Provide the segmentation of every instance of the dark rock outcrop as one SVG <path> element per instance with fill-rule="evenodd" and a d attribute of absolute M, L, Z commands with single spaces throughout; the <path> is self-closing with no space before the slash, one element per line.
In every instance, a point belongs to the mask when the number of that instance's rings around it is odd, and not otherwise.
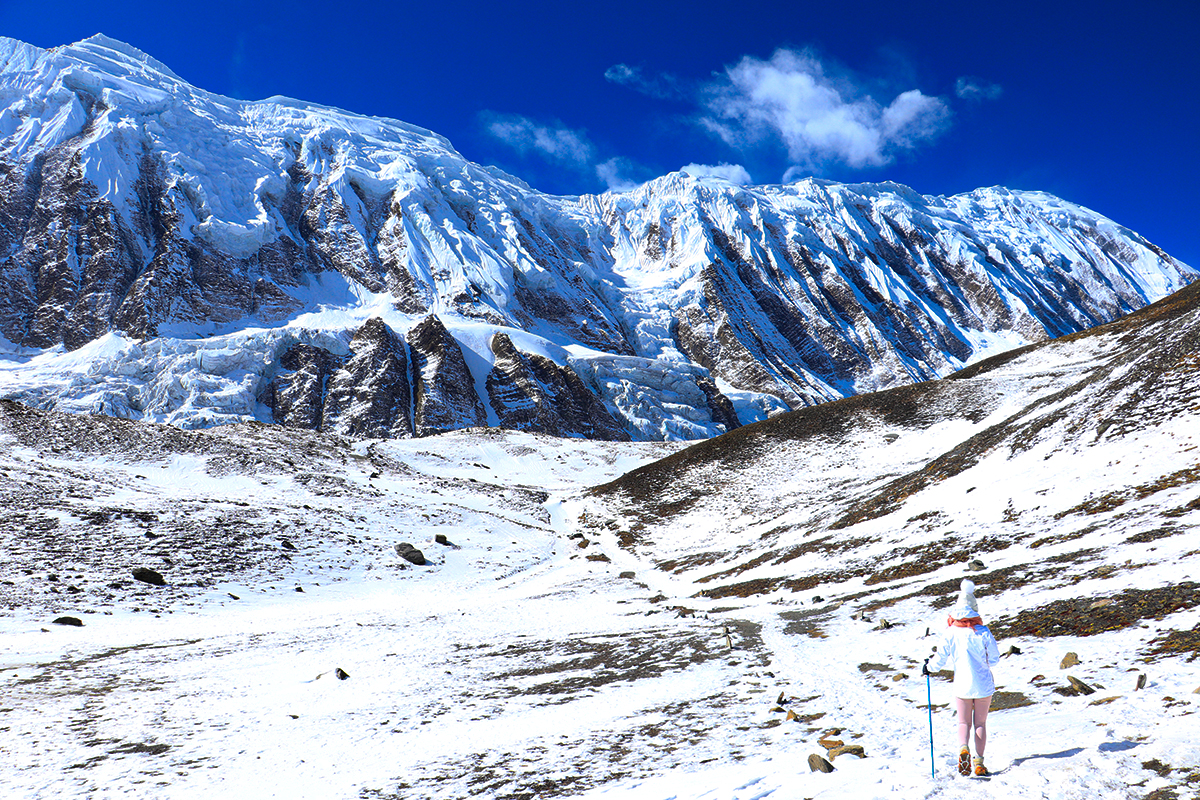
<path fill-rule="evenodd" d="M 411 350 L 415 410 L 413 423 L 414 435 L 421 436 L 468 427 L 487 425 L 487 414 L 475 389 L 474 380 L 459 345 L 436 316 L 431 315 L 407 332 L 406 340 Z"/>
<path fill-rule="evenodd" d="M 629 441 L 629 436 L 569 366 L 561 366 L 541 355 L 520 352 L 506 334 L 495 334 L 489 344 L 496 359 L 486 381 L 489 400 L 503 427 L 562 436 L 581 436 L 585 438 L 613 441 Z"/>
<path fill-rule="evenodd" d="M 155 570 L 147 567 L 139 567 L 132 570 L 132 577 L 141 582 L 156 586 L 166 586 L 166 581 L 163 575 Z"/>
<path fill-rule="evenodd" d="M 403 340 L 378 318 L 371 318 L 357 331 L 350 343 L 351 357 L 330 379 L 324 404 L 324 425 L 326 429 L 356 438 L 406 438 L 412 435 L 411 402 L 408 361 Z"/>
<path fill-rule="evenodd" d="M 261 401 L 271 409 L 274 422 L 287 426 L 323 430 L 327 389 L 330 378 L 345 364 L 345 359 L 314 345 L 301 343 L 290 346 L 280 357 L 278 363 L 282 369 L 268 385 Z"/>

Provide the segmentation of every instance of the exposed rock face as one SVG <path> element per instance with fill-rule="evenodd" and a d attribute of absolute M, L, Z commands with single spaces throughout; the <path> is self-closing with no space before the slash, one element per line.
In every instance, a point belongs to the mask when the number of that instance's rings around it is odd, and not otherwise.
<path fill-rule="evenodd" d="M 327 384 L 332 376 L 345 363 L 343 359 L 322 348 L 307 344 L 301 343 L 288 348 L 280 357 L 279 364 L 284 371 L 279 373 L 269 385 L 262 399 L 272 411 L 273 421 L 286 426 L 322 430 L 324 425 Z"/>
<path fill-rule="evenodd" d="M 431 315 L 409 331 L 406 338 L 412 354 L 412 371 L 414 376 L 415 408 L 414 429 L 415 435 L 422 436 L 468 427 L 487 425 L 487 414 L 474 387 L 474 380 L 459 345 L 436 316 Z"/>
<path fill-rule="evenodd" d="M 351 357 L 331 378 L 324 404 L 324 424 L 327 429 L 356 438 L 406 438 L 412 435 L 409 371 L 404 342 L 380 319 L 372 318 L 358 330 L 350 343 Z"/>
<path fill-rule="evenodd" d="M 506 334 L 495 334 L 491 340 L 491 348 L 495 356 L 494 366 L 487 379 L 487 390 L 491 405 L 504 427 L 562 436 L 581 435 L 586 438 L 627 442 L 629 436 L 570 367 L 561 366 L 542 356 L 519 351 Z"/>

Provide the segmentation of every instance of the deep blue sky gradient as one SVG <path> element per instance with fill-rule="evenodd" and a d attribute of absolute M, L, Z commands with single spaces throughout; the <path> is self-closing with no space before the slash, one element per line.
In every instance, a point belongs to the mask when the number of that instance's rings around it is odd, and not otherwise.
<path fill-rule="evenodd" d="M 1196 200 L 1200 184 L 1200 0 L 1130 3 L 1080 2 L 935 3 L 929 2 L 626 2 L 370 2 L 366 0 L 175 3 L 126 0 L 40 3 L 0 0 L 0 34 L 50 48 L 102 32 L 144 50 L 202 89 L 244 99 L 284 95 L 425 126 L 449 138 L 467 159 L 500 166 L 546 192 L 574 194 L 605 189 L 594 168 L 516 151 L 489 132 L 489 121 L 519 116 L 543 126 L 567 129 L 590 143 L 592 162 L 619 159 L 624 176 L 643 180 L 693 163 L 742 165 L 757 183 L 779 183 L 792 162 L 780 142 L 733 148 L 698 125 L 700 91 L 747 55 L 765 61 L 779 48 L 806 50 L 857 89 L 884 104 L 911 88 L 944 100 L 952 115 L 943 134 L 897 154 L 890 164 L 857 169 L 833 158 L 806 166 L 805 173 L 843 181 L 897 180 L 924 194 L 951 194 L 991 185 L 1047 191 L 1110 216 L 1194 267 L 1200 267 Z M 678 90 L 670 97 L 652 97 L 604 77 L 617 63 L 636 68 L 649 79 L 670 76 Z M 955 96 L 956 80 L 966 75 L 1002 89 L 998 97 L 972 101 Z"/>

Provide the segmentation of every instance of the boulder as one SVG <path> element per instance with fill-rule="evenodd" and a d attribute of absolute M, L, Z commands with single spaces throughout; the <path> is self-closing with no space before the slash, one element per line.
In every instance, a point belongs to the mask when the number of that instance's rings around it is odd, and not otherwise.
<path fill-rule="evenodd" d="M 1137 678 L 1136 683 L 1135 691 L 1143 689 L 1146 685 L 1148 677 L 1146 673 L 1140 673 Z"/>
<path fill-rule="evenodd" d="M 864 748 L 860 745 L 845 745 L 833 748 L 828 751 L 829 760 L 834 760 L 839 756 L 848 754 L 856 756 L 860 758 L 866 758 Z"/>
<path fill-rule="evenodd" d="M 968 569 L 971 571 L 981 571 L 985 569 L 985 563 L 978 559 L 974 559 L 968 562 Z"/>
<path fill-rule="evenodd" d="M 1060 664 L 1060 669 L 1066 669 L 1081 663 L 1078 655 L 1074 652 L 1068 652 L 1063 658 Z"/>
<path fill-rule="evenodd" d="M 68 626 L 79 627 L 83 627 L 84 623 L 79 618 L 71 616 L 62 616 L 53 620 L 53 624 Z"/>
<path fill-rule="evenodd" d="M 132 572 L 132 577 L 141 582 L 156 586 L 165 586 L 166 582 L 164 576 L 155 570 L 145 567 L 137 567 Z"/>
<path fill-rule="evenodd" d="M 830 773 L 834 771 L 833 765 L 819 754 L 811 754 L 808 758 L 808 764 L 811 772 L 815 772 Z"/>
<path fill-rule="evenodd" d="M 1089 695 L 1094 693 L 1095 689 L 1073 676 L 1068 675 L 1067 678 L 1072 688 L 1077 692 L 1084 695 Z"/>
<path fill-rule="evenodd" d="M 408 561 L 416 565 L 422 566 L 428 564 L 422 552 L 410 543 L 404 542 L 395 545 L 395 550 L 398 555 Z"/>

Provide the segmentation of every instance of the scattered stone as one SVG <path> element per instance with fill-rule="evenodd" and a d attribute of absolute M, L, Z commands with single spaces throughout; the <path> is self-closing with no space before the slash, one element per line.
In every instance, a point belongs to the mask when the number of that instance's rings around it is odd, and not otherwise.
<path fill-rule="evenodd" d="M 83 627 L 84 623 L 79 618 L 71 616 L 62 616 L 53 620 L 54 624 L 62 625 L 66 626 Z"/>
<path fill-rule="evenodd" d="M 852 615 L 852 619 L 859 621 L 869 621 L 869 619 L 865 611 L 866 610 L 859 610 Z"/>
<path fill-rule="evenodd" d="M 628 579 L 632 580 L 636 577 L 636 573 L 632 571 L 623 571 L 617 576 L 621 579 Z"/>
<path fill-rule="evenodd" d="M 1103 598 L 1092 603 L 1088 610 L 1093 610 L 1111 605 L 1115 602 L 1112 598 Z"/>
<path fill-rule="evenodd" d="M 908 674 L 904 673 L 899 673 L 891 678 L 895 682 L 900 682 L 909 678 Z"/>
<path fill-rule="evenodd" d="M 1021 692 L 997 691 L 993 695 L 990 710 L 995 711 L 1008 710 L 1033 705 L 1033 701 Z"/>
<path fill-rule="evenodd" d="M 828 751 L 845 745 L 844 741 L 839 739 L 835 739 L 827 737 L 824 737 L 818 740 L 818 744 L 822 746 Z"/>
<path fill-rule="evenodd" d="M 231 593 L 227 593 L 229 597 L 235 600 L 239 600 L 241 599 L 238 595 Z"/>
<path fill-rule="evenodd" d="M 435 534 L 435 542 L 442 545 L 446 546 L 450 546 L 450 542 L 445 534 Z"/>
<path fill-rule="evenodd" d="M 833 765 L 819 754 L 811 754 L 808 758 L 808 764 L 811 772 L 815 772 L 830 773 L 834 771 Z"/>
<path fill-rule="evenodd" d="M 786 703 L 785 693 L 781 691 L 775 704 L 782 706 Z"/>
<path fill-rule="evenodd" d="M 347 680 L 350 676 L 346 672 L 340 668 L 336 668 L 334 673 L 336 678 L 339 680 Z"/>
<path fill-rule="evenodd" d="M 1067 678 L 1072 688 L 1077 692 L 1084 695 L 1089 695 L 1094 693 L 1095 689 L 1073 676 L 1068 675 Z"/>
<path fill-rule="evenodd" d="M 787 712 L 785 719 L 787 721 L 792 721 L 798 719 L 798 715 L 794 711 L 789 709 Z"/>
<path fill-rule="evenodd" d="M 817 595 L 812 598 L 812 602 L 815 603 L 819 603 L 823 602 L 824 598 L 818 595 Z"/>
<path fill-rule="evenodd" d="M 1112 696 L 1104 698 L 1092 701 L 1088 704 L 1091 706 L 1096 706 L 1105 705 L 1110 703 L 1121 698 L 1118 696 Z"/>
<path fill-rule="evenodd" d="M 422 552 L 410 543 L 403 542 L 395 545 L 395 550 L 398 555 L 411 563 L 415 565 L 422 566 L 428 564 Z"/>
<path fill-rule="evenodd" d="M 1021 655 L 1021 650 L 1016 646 L 1010 644 L 1001 655 L 1003 656 Z"/>
<path fill-rule="evenodd" d="M 781 713 L 785 712 L 784 707 L 776 706 L 770 709 L 770 713 Z"/>
<path fill-rule="evenodd" d="M 830 760 L 835 760 L 839 756 L 848 754 L 856 756 L 860 758 L 866 758 L 864 748 L 860 745 L 844 745 L 829 750 L 828 755 Z"/>
<path fill-rule="evenodd" d="M 1194 691 L 1193 689 L 1193 694 L 1200 694 L 1200 687 L 1197 687 Z"/>
<path fill-rule="evenodd" d="M 166 586 L 165 578 L 155 570 L 145 567 L 137 567 L 132 572 L 132 577 L 137 580 L 155 586 Z"/>
<path fill-rule="evenodd" d="M 1136 683 L 1135 691 L 1137 691 L 1145 688 L 1147 681 L 1148 677 L 1146 673 L 1140 673 L 1137 678 Z"/>
<path fill-rule="evenodd" d="M 302 586 L 297 585 L 294 589 L 295 592 L 300 593 L 304 593 L 305 590 L 304 590 Z"/>
<path fill-rule="evenodd" d="M 879 623 L 873 630 L 876 631 L 880 631 L 889 629 L 893 627 L 892 623 L 885 619 L 881 619 Z"/>
<path fill-rule="evenodd" d="M 985 563 L 978 559 L 974 559 L 968 562 L 968 569 L 971 571 L 981 571 L 985 569 Z"/>
<path fill-rule="evenodd" d="M 1030 679 L 1029 683 L 1034 683 L 1045 680 L 1045 676 L 1041 674 L 1037 674 Z"/>
<path fill-rule="evenodd" d="M 1068 652 L 1061 661 L 1060 665 L 1060 669 L 1066 669 L 1081 663 L 1078 655 L 1074 652 Z"/>
<path fill-rule="evenodd" d="M 294 551 L 297 549 L 290 541 L 286 539 L 282 539 L 280 542 L 282 548 L 287 550 Z"/>

